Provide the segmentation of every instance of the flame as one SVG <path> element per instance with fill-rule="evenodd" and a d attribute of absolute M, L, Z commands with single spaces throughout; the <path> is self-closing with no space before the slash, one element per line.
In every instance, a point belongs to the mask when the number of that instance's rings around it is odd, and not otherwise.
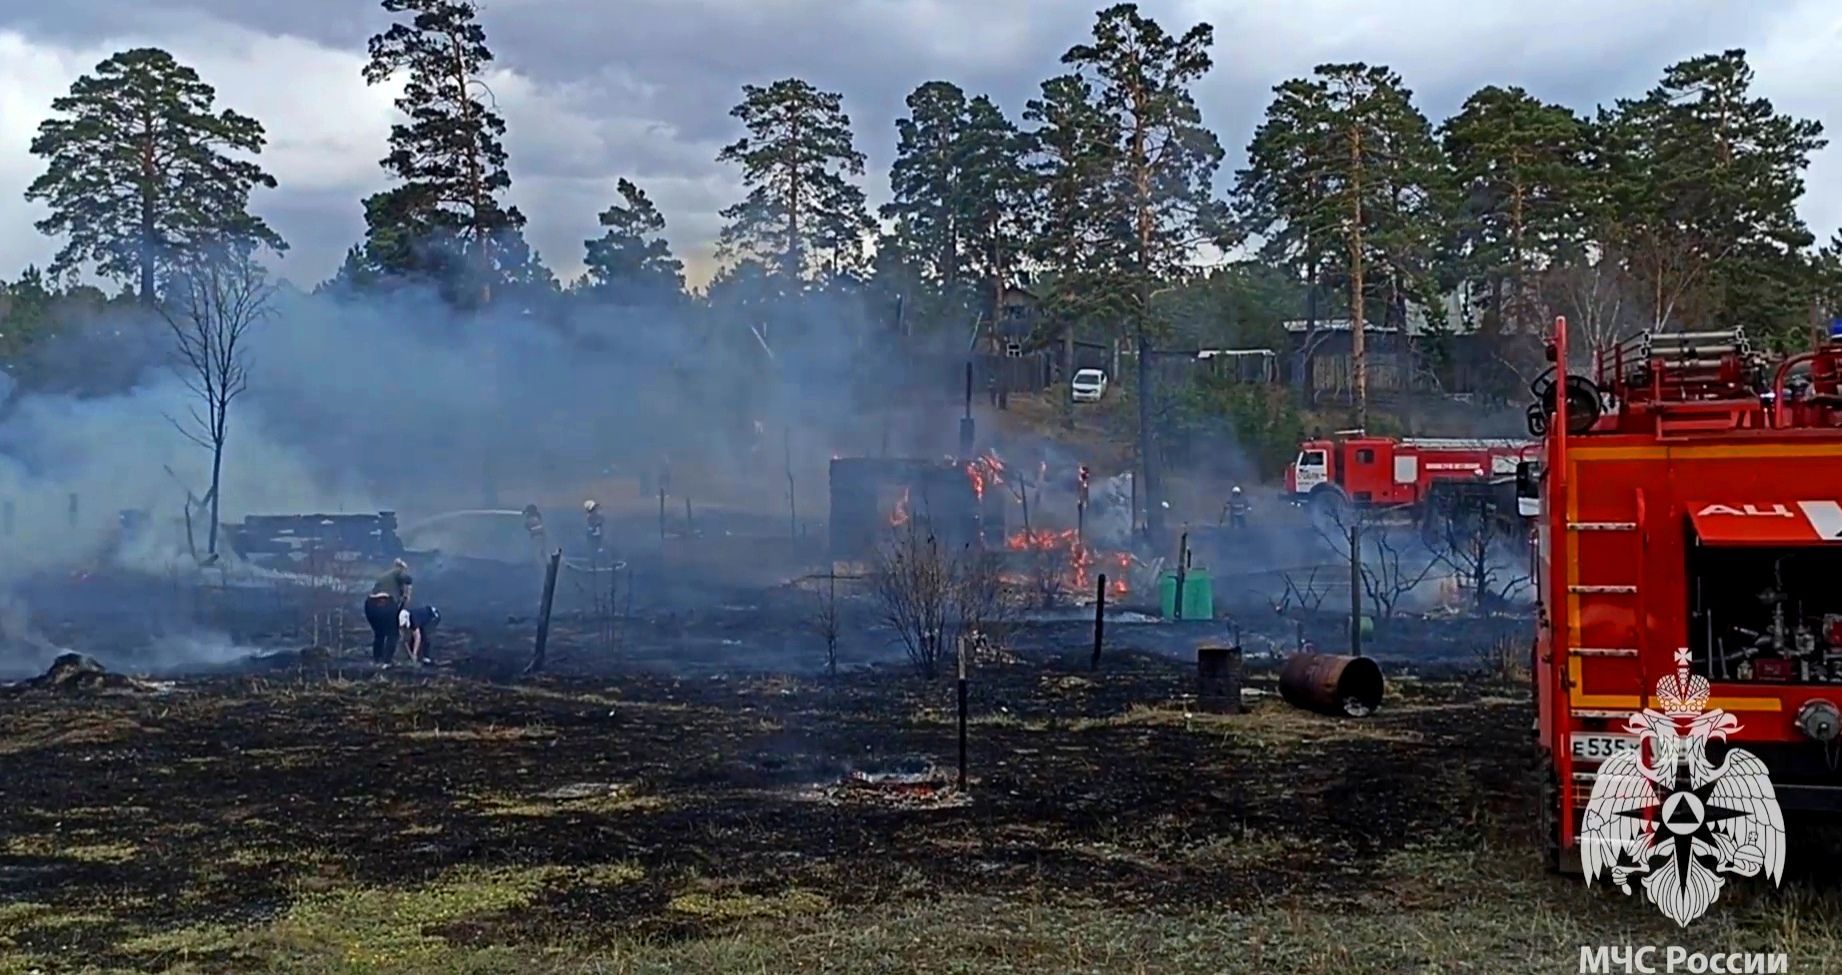
<path fill-rule="evenodd" d="M 1125 596 L 1130 590 L 1127 574 L 1132 564 L 1131 554 L 1123 552 L 1097 554 L 1081 540 L 1074 529 L 1057 531 L 1031 530 L 1015 532 L 1006 539 L 1006 548 L 1015 551 L 1061 554 L 1066 561 L 1064 580 L 1072 592 L 1088 593 L 1094 585 L 1094 572 L 1096 568 L 1109 575 L 1107 590 L 1110 596 Z"/>
<path fill-rule="evenodd" d="M 990 450 L 966 465 L 966 472 L 978 500 L 982 501 L 987 487 L 1003 483 L 1002 474 L 1006 466 L 994 450 Z"/>
<path fill-rule="evenodd" d="M 909 499 L 909 488 L 904 488 L 901 498 L 897 502 L 890 515 L 889 524 L 893 527 L 898 527 L 907 523 L 910 518 L 908 509 Z"/>

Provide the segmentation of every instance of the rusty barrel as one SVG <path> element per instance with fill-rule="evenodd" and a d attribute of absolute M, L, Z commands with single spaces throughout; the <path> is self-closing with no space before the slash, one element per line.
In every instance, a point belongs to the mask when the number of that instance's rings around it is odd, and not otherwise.
<path fill-rule="evenodd" d="M 1240 694 L 1243 656 L 1241 646 L 1202 646 L 1197 648 L 1198 678 L 1198 709 L 1206 713 L 1233 714 L 1240 712 Z"/>
<path fill-rule="evenodd" d="M 1383 674 L 1373 658 L 1301 653 L 1289 657 L 1280 675 L 1280 691 L 1283 699 L 1294 706 L 1330 715 L 1363 716 L 1373 712 L 1380 704 L 1384 689 Z"/>

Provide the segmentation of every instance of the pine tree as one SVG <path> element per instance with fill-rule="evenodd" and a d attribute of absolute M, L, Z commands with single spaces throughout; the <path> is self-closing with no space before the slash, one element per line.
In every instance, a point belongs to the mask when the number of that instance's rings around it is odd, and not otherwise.
<path fill-rule="evenodd" d="M 1062 75 L 1042 83 L 1040 96 L 1028 102 L 1022 117 L 1031 127 L 1031 170 L 1037 186 L 1034 244 L 1030 257 L 1057 286 L 1049 290 L 1048 299 L 1065 318 L 1078 319 L 1100 314 L 1093 302 L 1104 290 L 1078 284 L 1098 269 L 1117 262 L 1111 258 L 1121 237 L 1107 223 L 1111 179 L 1119 161 L 1114 130 L 1096 103 L 1093 86 L 1079 75 Z"/>
<path fill-rule="evenodd" d="M 1107 131 L 1105 154 L 1115 163 L 1105 178 L 1100 223 L 1113 232 L 1117 278 L 1123 285 L 1139 359 L 1136 388 L 1139 426 L 1138 445 L 1147 531 L 1156 538 L 1163 532 L 1162 487 L 1152 421 L 1155 392 L 1151 385 L 1152 298 L 1161 282 L 1187 273 L 1199 245 L 1220 240 L 1224 224 L 1220 207 L 1211 197 L 1211 181 L 1224 153 L 1214 135 L 1204 125 L 1189 88 L 1211 68 L 1212 27 L 1200 23 L 1180 36 L 1172 36 L 1129 2 L 1103 9 L 1097 16 L 1091 44 L 1073 46 L 1061 59 L 1094 84 L 1095 102 Z"/>
<path fill-rule="evenodd" d="M 1810 155 L 1825 145 L 1820 124 L 1784 115 L 1752 91 L 1753 73 L 1741 49 L 1682 61 L 1666 69 L 1661 83 L 1641 99 L 1623 101 L 1601 115 L 1600 128 L 1609 183 L 1607 242 L 1621 253 L 1632 278 L 1642 287 L 1651 324 L 1721 328 L 1754 322 L 1767 335 L 1797 330 L 1808 322 L 1812 267 L 1807 251 L 1815 241 L 1796 211 Z"/>
<path fill-rule="evenodd" d="M 684 287 L 683 264 L 675 258 L 664 235 L 666 222 L 646 193 L 624 177 L 616 184 L 621 201 L 599 214 L 599 224 L 607 230 L 601 238 L 585 241 L 585 265 L 590 294 L 625 304 L 649 304 L 670 301 L 682 295 Z"/>
<path fill-rule="evenodd" d="M 1513 334 L 1540 330 L 1536 275 L 1567 263 L 1592 261 L 1584 246 L 1596 191 L 1589 159 L 1590 135 L 1586 123 L 1564 107 L 1543 103 L 1521 89 L 1490 86 L 1475 92 L 1443 127 L 1444 147 L 1452 165 L 1460 197 L 1454 245 L 1461 278 L 1479 285 L 1487 296 L 1485 324 Z"/>
<path fill-rule="evenodd" d="M 493 284 L 531 273 L 520 265 L 522 213 L 499 202 L 511 183 L 503 140 L 505 121 L 481 98 L 488 93 L 482 77 L 493 59 L 472 0 L 381 0 L 386 12 L 412 15 L 371 39 L 364 79 L 375 86 L 401 73 L 407 75 L 403 93 L 395 105 L 408 119 L 391 126 L 389 154 L 380 163 L 400 184 L 366 201 L 367 261 L 381 274 L 432 277 L 455 294 L 474 292 L 482 302 L 491 300 Z M 472 282 L 456 281 L 464 272 Z"/>
<path fill-rule="evenodd" d="M 853 147 L 849 118 L 842 109 L 842 95 L 819 91 L 800 79 L 785 79 L 766 86 L 744 85 L 744 99 L 730 113 L 743 124 L 749 134 L 722 149 L 716 160 L 739 165 L 749 196 L 720 213 L 727 222 L 718 239 L 718 255 L 728 261 L 759 259 L 790 280 L 804 282 L 825 271 L 857 270 L 863 261 L 863 243 L 873 228 L 861 189 L 844 177 L 863 175 L 865 157 Z"/>
<path fill-rule="evenodd" d="M 30 152 L 47 160 L 48 168 L 28 189 L 25 197 L 48 204 L 51 214 L 35 225 L 42 233 L 68 237 L 50 268 L 58 276 L 90 263 L 105 277 L 137 281 L 141 302 L 152 305 L 165 272 L 181 260 L 227 243 L 285 250 L 284 241 L 246 208 L 253 187 L 275 187 L 276 181 L 247 157 L 261 152 L 266 140 L 261 124 L 231 110 L 214 109 L 215 90 L 162 49 L 140 48 L 117 53 L 74 83 L 69 94 L 52 101 L 54 116 L 41 124 Z"/>
<path fill-rule="evenodd" d="M 1236 194 L 1245 228 L 1268 239 L 1269 254 L 1305 264 L 1314 283 L 1321 266 L 1334 269 L 1347 284 L 1352 341 L 1352 373 L 1358 425 L 1366 425 L 1368 383 L 1365 332 L 1371 302 L 1404 326 L 1407 301 L 1433 302 L 1432 268 L 1450 202 L 1450 176 L 1427 119 L 1412 106 L 1411 94 L 1392 70 L 1360 64 L 1319 65 L 1312 78 L 1281 83 L 1249 148 L 1248 166 L 1237 175 Z"/>
<path fill-rule="evenodd" d="M 955 205 L 966 242 L 965 257 L 967 271 L 981 279 L 989 300 L 988 312 L 995 322 L 1001 297 L 1025 262 L 1025 250 L 1032 235 L 1037 182 L 1027 163 L 1034 149 L 1033 139 L 1018 128 L 988 96 L 971 98 L 957 150 L 960 183 Z"/>
<path fill-rule="evenodd" d="M 960 284 L 967 267 L 962 238 L 966 231 L 961 221 L 963 188 L 962 149 L 969 120 L 967 97 L 958 86 L 936 80 L 922 84 L 906 97 L 909 114 L 895 121 L 898 135 L 895 157 L 890 170 L 892 201 L 881 208 L 883 218 L 900 223 L 907 248 L 926 258 L 921 266 L 928 281 L 942 292 L 953 292 Z"/>

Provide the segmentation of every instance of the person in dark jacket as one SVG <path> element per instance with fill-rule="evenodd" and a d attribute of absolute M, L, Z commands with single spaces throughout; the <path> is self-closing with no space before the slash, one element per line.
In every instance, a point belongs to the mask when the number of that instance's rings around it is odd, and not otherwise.
<path fill-rule="evenodd" d="M 400 637 L 400 614 L 407 605 L 413 590 L 413 582 L 407 563 L 398 558 L 387 571 L 378 578 L 364 604 L 364 615 L 374 632 L 373 661 L 381 665 L 388 665 L 393 660 Z"/>
<path fill-rule="evenodd" d="M 436 608 L 431 605 L 425 605 L 407 611 L 407 638 L 410 657 L 424 666 L 432 666 L 432 636 L 441 618 Z"/>

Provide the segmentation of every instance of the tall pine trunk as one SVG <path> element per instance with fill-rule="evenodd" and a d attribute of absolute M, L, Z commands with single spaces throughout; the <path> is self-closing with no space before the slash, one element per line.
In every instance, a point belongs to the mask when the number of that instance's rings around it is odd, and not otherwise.
<path fill-rule="evenodd" d="M 1366 430 L 1368 415 L 1368 384 L 1365 339 L 1364 302 L 1364 274 L 1362 245 L 1363 198 L 1361 147 L 1362 130 L 1352 129 L 1351 150 L 1352 215 L 1350 241 L 1351 276 L 1351 357 L 1358 428 Z"/>
<path fill-rule="evenodd" d="M 154 139 L 151 119 L 146 119 L 147 130 L 141 150 L 141 172 L 139 230 L 139 298 L 142 304 L 150 307 L 155 304 L 157 291 L 156 258 L 157 249 L 155 211 L 157 204 L 155 187 L 157 174 L 154 157 Z"/>

